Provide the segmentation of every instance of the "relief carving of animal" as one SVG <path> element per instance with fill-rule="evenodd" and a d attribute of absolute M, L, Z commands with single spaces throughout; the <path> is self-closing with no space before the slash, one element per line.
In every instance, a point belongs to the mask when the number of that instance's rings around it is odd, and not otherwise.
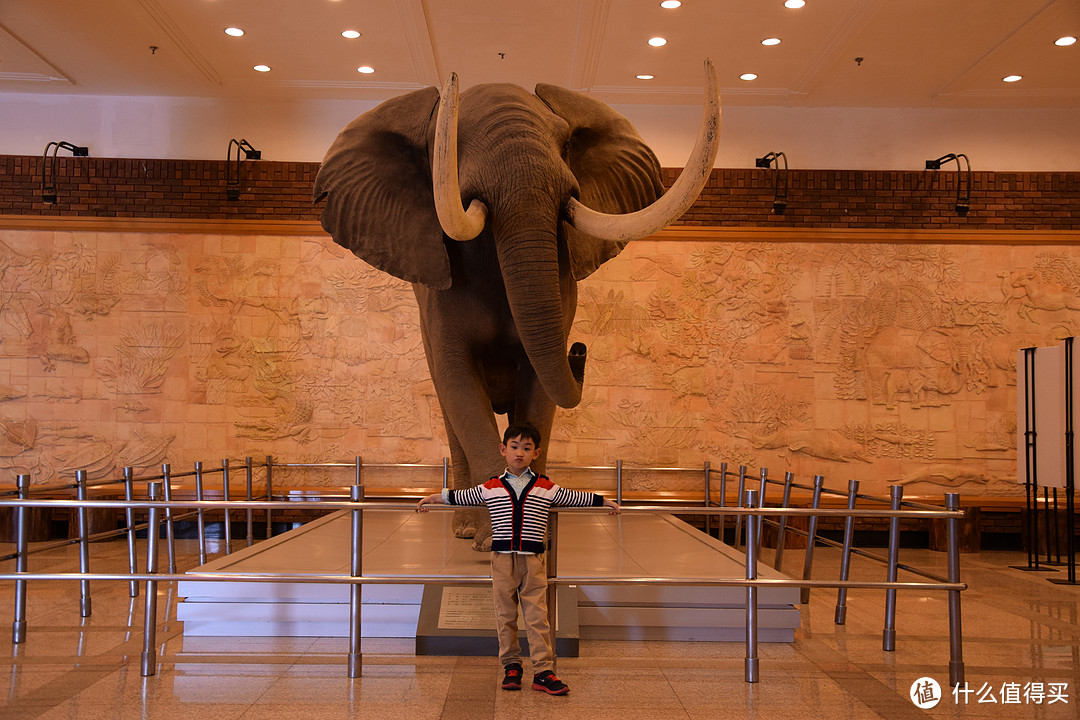
<path fill-rule="evenodd" d="M 874 403 L 893 409 L 899 399 L 905 399 L 915 408 L 937 401 L 940 396 L 955 394 L 964 387 L 964 347 L 943 330 L 933 328 L 921 331 L 891 326 L 883 329 L 870 339 L 863 351 L 863 362 L 869 383 L 868 394 Z"/>

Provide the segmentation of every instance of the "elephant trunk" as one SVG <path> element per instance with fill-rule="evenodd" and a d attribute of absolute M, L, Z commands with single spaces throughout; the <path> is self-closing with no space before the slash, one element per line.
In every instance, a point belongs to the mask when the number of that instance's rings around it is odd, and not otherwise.
<path fill-rule="evenodd" d="M 584 345 L 577 343 L 567 353 L 567 339 L 577 301 L 576 284 L 570 276 L 561 274 L 554 218 L 547 218 L 539 223 L 548 226 L 537 230 L 538 224 L 526 223 L 527 229 L 505 235 L 495 228 L 497 250 L 509 305 L 520 340 L 540 382 L 551 399 L 563 408 L 574 408 L 581 400 L 586 350 Z"/>

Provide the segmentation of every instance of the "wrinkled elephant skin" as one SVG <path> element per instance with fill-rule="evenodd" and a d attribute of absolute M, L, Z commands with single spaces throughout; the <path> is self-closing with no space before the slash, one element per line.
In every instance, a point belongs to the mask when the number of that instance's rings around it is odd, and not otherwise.
<path fill-rule="evenodd" d="M 545 449 L 557 405 L 572 407 L 580 401 L 585 361 L 584 345 L 567 346 L 577 303 L 577 282 L 620 251 L 627 238 L 602 239 L 573 228 L 567 217 L 567 205 L 582 205 L 599 213 L 624 214 L 644 209 L 663 195 L 659 163 L 626 119 L 605 105 L 573 91 L 538 84 L 535 95 L 513 85 L 479 85 L 457 95 L 455 77 L 452 96 L 431 87 L 389 100 L 354 120 L 339 135 L 324 158 L 315 186 L 315 200 L 326 198 L 321 222 L 334 240 L 374 266 L 413 284 L 427 360 L 445 420 L 456 488 L 472 487 L 503 471 L 495 414 L 507 414 L 509 421 L 530 421 L 542 431 Z M 435 195 L 444 191 L 432 172 L 436 154 L 447 155 L 447 143 L 454 150 L 449 186 L 461 194 L 447 202 L 453 211 L 478 205 L 483 212 L 462 222 L 481 229 L 469 240 L 440 222 Z M 486 522 L 459 516 L 456 533 L 464 537 L 476 532 L 474 547 L 484 549 L 488 544 Z M 440 106 L 449 112 L 453 104 L 449 141 L 444 133 Z M 542 472 L 546 452 L 533 465 Z"/>

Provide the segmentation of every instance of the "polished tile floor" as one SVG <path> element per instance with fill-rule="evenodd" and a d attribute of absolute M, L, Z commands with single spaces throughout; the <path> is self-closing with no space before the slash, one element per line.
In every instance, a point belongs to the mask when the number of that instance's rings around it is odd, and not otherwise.
<path fill-rule="evenodd" d="M 415 656 L 410 639 L 365 639 L 363 677 L 346 678 L 345 639 L 283 638 L 184 638 L 175 619 L 176 591 L 166 583 L 159 588 L 159 664 L 156 676 L 140 677 L 142 598 L 129 599 L 127 583 L 94 582 L 92 617 L 79 618 L 78 583 L 36 581 L 29 585 L 27 642 L 11 643 L 13 582 L 0 582 L 0 672 L 7 685 L 0 698 L 2 720 L 128 718 L 211 718 L 215 720 L 293 718 L 507 718 L 511 717 L 636 718 L 1075 718 L 1080 716 L 1080 588 L 1046 581 L 1057 573 L 1030 573 L 1009 568 L 1026 560 L 1021 553 L 987 552 L 962 556 L 962 575 L 971 588 L 963 593 L 964 655 L 969 696 L 955 699 L 949 690 L 946 600 L 943 593 L 899 593 L 896 651 L 882 652 L 883 591 L 850 591 L 846 626 L 834 625 L 835 590 L 813 590 L 794 643 L 760 645 L 760 683 L 744 683 L 744 644 L 582 641 L 580 657 L 559 660 L 558 674 L 572 687 L 568 697 L 551 697 L 534 691 L 506 692 L 497 689 L 500 673 L 494 658 Z M 124 568 L 126 544 L 114 542 L 93 545 L 94 570 L 105 572 Z M 78 552 L 68 548 L 32 556 L 34 571 L 74 571 Z M 922 676 L 935 679 L 944 687 L 939 705 L 920 710 L 908 696 L 913 683 Z M 900 561 L 944 574 L 944 554 L 920 550 L 903 550 Z M 817 553 L 815 577 L 835 578 L 839 555 L 823 547 Z M 856 558 L 852 577 L 884 579 L 882 566 Z M 801 573 L 802 553 L 788 551 L 784 568 L 791 574 Z M 191 543 L 182 541 L 183 569 L 196 565 Z M 0 555 L 12 546 L 0 544 Z"/>

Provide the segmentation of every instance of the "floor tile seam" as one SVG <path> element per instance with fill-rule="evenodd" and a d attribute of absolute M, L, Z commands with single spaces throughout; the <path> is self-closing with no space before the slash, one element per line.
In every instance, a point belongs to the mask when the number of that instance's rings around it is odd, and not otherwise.
<path fill-rule="evenodd" d="M 127 663 L 122 662 L 105 665 L 91 673 L 75 668 L 59 675 L 34 688 L 23 697 L 16 697 L 11 706 L 47 706 L 52 709 L 68 701 L 81 692 L 86 690 L 110 675 L 123 669 Z"/>
<path fill-rule="evenodd" d="M 661 671 L 669 690 L 678 702 L 678 706 L 686 717 L 689 718 L 690 714 L 682 697 L 679 693 L 678 690 L 672 682 L 672 678 L 669 674 L 669 669 L 662 666 L 657 667 Z"/>
<path fill-rule="evenodd" d="M 1015 616 L 1019 619 L 1045 627 L 1063 632 L 1071 632 L 1075 635 L 1078 631 L 1077 625 L 1067 620 L 1049 617 L 1023 607 L 1033 601 L 1026 599 L 1014 599 L 1006 595 L 998 595 L 994 600 L 993 609 L 998 612 L 1008 612 Z M 1080 597 L 1075 600 L 1080 603 Z"/>
<path fill-rule="evenodd" d="M 467 704 L 476 711 L 485 714 L 489 709 L 493 714 L 496 704 L 496 685 L 497 681 L 495 663 L 489 669 L 473 664 L 463 664 L 455 661 L 443 699 L 441 715 L 446 713 L 456 704 Z M 468 690 L 457 684 L 458 680 L 469 683 Z"/>
<path fill-rule="evenodd" d="M 856 702 L 883 718 L 904 720 L 908 718 L 925 718 L 926 714 L 915 707 L 907 696 L 900 693 L 866 671 L 864 664 L 850 664 L 850 669 L 840 670 L 832 669 L 815 658 L 816 652 L 802 653 L 803 657 L 847 695 L 850 701 Z M 825 656 L 833 654 L 826 646 L 821 654 Z M 766 672 L 762 669 L 762 676 Z M 767 677 L 761 680 L 767 681 Z"/>

